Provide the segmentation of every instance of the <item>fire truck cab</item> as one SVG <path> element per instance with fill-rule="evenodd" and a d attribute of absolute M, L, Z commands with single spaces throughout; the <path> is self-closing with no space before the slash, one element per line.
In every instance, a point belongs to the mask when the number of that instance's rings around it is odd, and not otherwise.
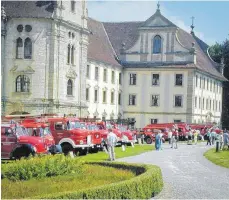
<path fill-rule="evenodd" d="M 1 158 L 4 159 L 19 159 L 22 157 L 28 157 L 29 155 L 42 154 L 46 154 L 47 150 L 41 137 L 38 137 L 30 136 L 25 128 L 17 123 L 14 124 L 10 123 L 2 123 L 1 126 Z"/>
<path fill-rule="evenodd" d="M 64 154 L 69 154 L 67 153 L 72 152 L 76 155 L 79 151 L 79 155 L 86 155 L 89 147 L 93 146 L 92 141 L 92 137 L 89 131 L 81 129 L 81 125 L 78 119 L 72 118 L 58 117 L 54 117 L 52 118 L 47 118 L 48 123 L 49 122 L 50 126 L 50 130 L 54 138 L 55 142 L 55 144 L 57 144 L 61 145 Z"/>

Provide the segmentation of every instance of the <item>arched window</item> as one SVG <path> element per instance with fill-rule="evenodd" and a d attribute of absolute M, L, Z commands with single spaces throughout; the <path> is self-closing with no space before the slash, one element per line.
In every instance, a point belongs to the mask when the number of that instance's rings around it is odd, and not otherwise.
<path fill-rule="evenodd" d="M 162 47 L 161 37 L 158 35 L 156 35 L 153 39 L 153 54 L 157 54 L 161 53 L 161 45 Z"/>
<path fill-rule="evenodd" d="M 67 83 L 67 95 L 73 95 L 73 85 L 72 80 L 69 79 Z"/>
<path fill-rule="evenodd" d="M 16 92 L 29 92 L 30 82 L 29 78 L 27 76 L 23 75 L 19 75 L 16 79 Z"/>
<path fill-rule="evenodd" d="M 71 48 L 69 43 L 68 48 L 67 61 L 68 65 L 70 62 L 70 54 Z"/>
<path fill-rule="evenodd" d="M 16 58 L 18 59 L 22 58 L 22 57 L 23 53 L 22 55 L 23 51 L 23 42 L 21 38 L 18 38 L 16 41 Z"/>
<path fill-rule="evenodd" d="M 26 38 L 24 44 L 24 58 L 27 59 L 31 59 L 32 57 L 32 42 L 30 38 Z"/>
<path fill-rule="evenodd" d="M 75 48 L 76 47 L 72 46 L 71 51 L 71 63 L 73 66 L 74 62 L 74 52 Z"/>

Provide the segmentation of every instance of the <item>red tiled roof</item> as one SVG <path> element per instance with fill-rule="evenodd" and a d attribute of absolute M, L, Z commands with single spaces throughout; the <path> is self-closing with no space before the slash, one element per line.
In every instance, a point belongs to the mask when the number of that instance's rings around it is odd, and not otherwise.
<path fill-rule="evenodd" d="M 103 62 L 109 64 L 117 66 L 121 66 L 115 58 L 116 56 L 108 37 L 106 32 L 102 23 L 90 18 L 88 20 L 88 28 L 91 32 L 91 34 L 89 36 L 88 57 L 88 58 L 94 60 Z"/>

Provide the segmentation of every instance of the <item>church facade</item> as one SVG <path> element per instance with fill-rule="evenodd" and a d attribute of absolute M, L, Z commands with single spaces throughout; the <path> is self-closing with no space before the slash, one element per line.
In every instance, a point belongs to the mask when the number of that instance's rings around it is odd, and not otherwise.
<path fill-rule="evenodd" d="M 2 25 L 1 29 L 2 53 L 2 113 L 7 114 L 21 112 L 35 114 L 50 113 L 75 114 L 80 117 L 95 117 L 103 119 L 131 118 L 136 120 L 136 127 L 141 128 L 150 123 L 160 123 L 177 122 L 198 123 L 215 122 L 220 124 L 222 97 L 222 82 L 227 80 L 223 77 L 223 62 L 219 64 L 213 62 L 208 54 L 208 47 L 205 43 L 195 36 L 194 32 L 188 33 L 176 26 L 162 15 L 159 7 L 150 18 L 142 22 L 122 22 L 114 23 L 100 22 L 88 17 L 85 1 L 55 1 L 51 4 L 27 1 L 9 2 L 3 2 L 2 11 Z"/>

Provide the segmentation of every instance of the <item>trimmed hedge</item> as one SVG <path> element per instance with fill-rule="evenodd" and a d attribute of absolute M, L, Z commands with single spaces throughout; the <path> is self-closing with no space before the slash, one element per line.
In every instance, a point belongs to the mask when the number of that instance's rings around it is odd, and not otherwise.
<path fill-rule="evenodd" d="M 88 163 L 88 164 L 99 165 L 110 167 L 113 167 L 121 169 L 126 169 L 135 172 L 137 176 L 129 180 L 111 184 L 83 190 L 79 191 L 64 192 L 53 194 L 41 195 L 43 196 L 28 197 L 31 199 L 90 199 L 148 199 L 157 194 L 161 191 L 163 187 L 163 183 L 161 171 L 159 167 L 151 165 L 138 165 L 121 163 L 101 162 Z"/>
<path fill-rule="evenodd" d="M 40 179 L 39 178 L 55 176 L 66 174 L 75 173 L 82 173 L 83 169 L 82 164 L 79 160 L 80 159 L 73 159 L 70 157 L 62 155 L 56 155 L 54 156 L 50 155 L 46 155 L 48 156 L 38 157 L 32 157 L 28 159 L 16 160 L 15 162 L 3 165 L 2 166 L 2 178 L 4 178 L 8 179 L 12 181 L 24 180 L 28 180 L 34 178 Z"/>

